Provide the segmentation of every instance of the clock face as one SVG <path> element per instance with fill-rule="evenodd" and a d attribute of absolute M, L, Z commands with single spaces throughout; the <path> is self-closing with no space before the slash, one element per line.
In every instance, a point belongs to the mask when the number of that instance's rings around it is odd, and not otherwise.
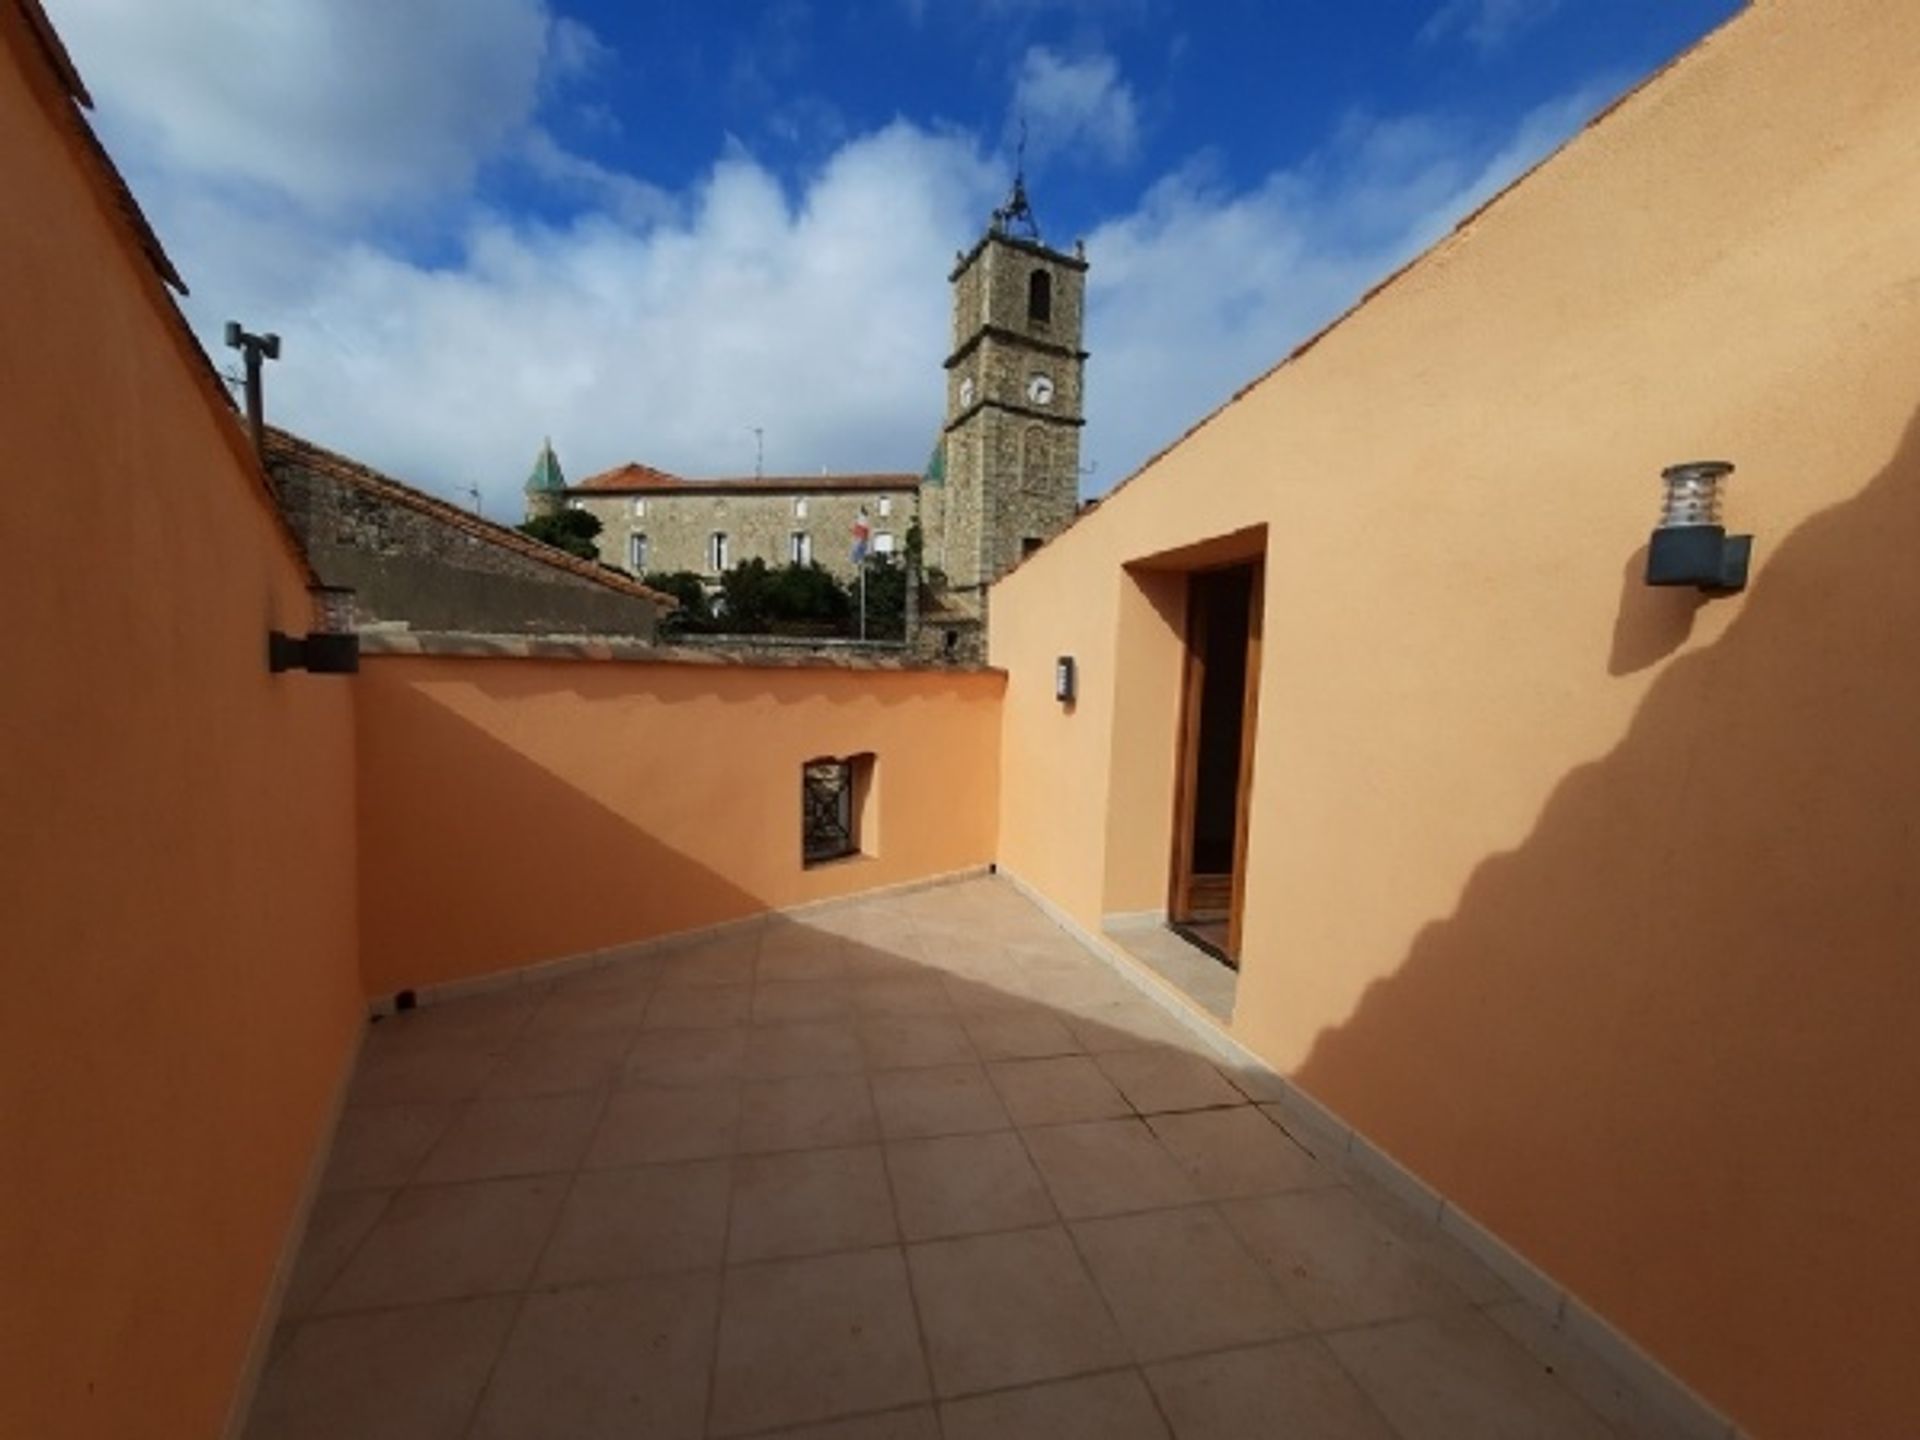
<path fill-rule="evenodd" d="M 1039 405 L 1050 404 L 1054 396 L 1054 384 L 1051 378 L 1043 373 L 1035 373 L 1028 380 L 1026 393 L 1030 402 Z"/>
<path fill-rule="evenodd" d="M 970 376 L 961 378 L 958 391 L 959 402 L 962 407 L 970 406 L 974 400 L 975 388 L 974 379 Z"/>

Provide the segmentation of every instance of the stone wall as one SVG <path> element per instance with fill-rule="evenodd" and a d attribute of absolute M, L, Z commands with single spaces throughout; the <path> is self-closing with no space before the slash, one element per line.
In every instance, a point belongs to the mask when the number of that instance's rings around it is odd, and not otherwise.
<path fill-rule="evenodd" d="M 363 622 L 401 622 L 420 629 L 531 634 L 554 633 L 605 634 L 651 641 L 656 632 L 659 600 L 636 583 L 407 487 L 284 432 L 270 432 L 267 457 L 279 502 L 323 581 L 355 589 L 357 617 Z"/>
<path fill-rule="evenodd" d="M 744 485 L 734 491 L 705 486 L 694 493 L 576 494 L 571 502 L 601 520 L 600 555 L 605 564 L 633 570 L 632 536 L 646 536 L 646 554 L 640 569 L 650 573 L 690 572 L 718 580 L 710 564 L 710 537 L 717 531 L 729 536 L 729 567 L 757 558 L 774 567 L 790 563 L 792 538 L 798 532 L 811 538 L 811 558 L 842 580 L 853 578 L 852 529 L 857 512 L 865 505 L 877 549 L 887 535 L 897 556 L 903 554 L 918 495 L 914 488 L 777 492 L 747 490 Z M 796 501 L 805 503 L 804 517 L 796 513 Z"/>

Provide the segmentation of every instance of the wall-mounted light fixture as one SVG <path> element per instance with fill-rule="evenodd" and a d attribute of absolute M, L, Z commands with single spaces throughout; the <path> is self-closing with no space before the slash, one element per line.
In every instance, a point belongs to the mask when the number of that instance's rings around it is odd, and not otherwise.
<path fill-rule="evenodd" d="M 269 669 L 275 673 L 302 668 L 312 673 L 348 674 L 358 672 L 359 642 L 354 627 L 354 590 L 346 587 L 318 585 L 308 588 L 313 606 L 313 629 L 301 638 L 276 630 L 269 633 Z"/>
<path fill-rule="evenodd" d="M 1077 677 L 1077 665 L 1073 656 L 1061 656 L 1056 660 L 1055 675 L 1055 699 L 1064 705 L 1072 705 L 1076 699 Z"/>
<path fill-rule="evenodd" d="M 1706 592 L 1729 593 L 1743 590 L 1747 582 L 1752 542 L 1751 535 L 1727 535 L 1721 521 L 1721 485 L 1736 467 L 1722 460 L 1675 464 L 1662 471 L 1665 494 L 1660 519 L 1649 544 L 1646 580 L 1650 586 L 1695 586 Z"/>

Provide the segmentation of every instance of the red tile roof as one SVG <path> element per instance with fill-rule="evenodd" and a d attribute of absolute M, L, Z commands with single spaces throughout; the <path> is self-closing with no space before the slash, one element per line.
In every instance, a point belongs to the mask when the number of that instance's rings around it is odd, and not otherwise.
<path fill-rule="evenodd" d="M 663 609 L 677 608 L 677 601 L 632 579 L 498 523 L 490 521 L 278 427 L 267 426 L 263 442 L 269 466 L 289 465 L 321 473 L 401 506 L 429 516 L 489 544 L 493 544 L 622 593 L 650 600 Z"/>
<path fill-rule="evenodd" d="M 568 494 L 713 494 L 720 493 L 785 494 L 793 493 L 910 491 L 918 489 L 922 477 L 909 473 L 873 473 L 826 475 L 684 478 L 635 461 L 589 477 L 569 490 Z"/>

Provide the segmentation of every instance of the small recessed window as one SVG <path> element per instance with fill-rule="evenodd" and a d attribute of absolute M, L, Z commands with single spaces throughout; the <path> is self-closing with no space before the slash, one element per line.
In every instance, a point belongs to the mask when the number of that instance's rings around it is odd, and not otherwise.
<path fill-rule="evenodd" d="M 870 753 L 837 758 L 824 757 L 808 761 L 802 766 L 802 864 L 809 867 L 855 856 L 876 854 L 875 783 L 875 757 Z"/>
<path fill-rule="evenodd" d="M 876 554 L 891 555 L 895 549 L 895 536 L 890 532 L 877 532 L 873 538 L 873 547 Z"/>
<path fill-rule="evenodd" d="M 729 536 L 725 533 L 716 531 L 710 535 L 708 554 L 708 572 L 717 574 L 725 572 L 729 568 L 730 554 Z"/>
<path fill-rule="evenodd" d="M 794 519 L 806 519 L 808 514 L 808 505 L 806 497 L 795 497 L 793 504 Z"/>
<path fill-rule="evenodd" d="M 632 502 L 632 513 L 635 518 L 644 518 L 646 511 L 646 502 L 644 498 L 635 497 Z"/>
<path fill-rule="evenodd" d="M 892 512 L 892 496 L 882 495 L 878 500 L 878 514 L 882 517 L 889 517 Z"/>
<path fill-rule="evenodd" d="M 584 501 L 577 498 L 569 498 L 566 503 L 566 508 L 577 511 L 585 508 Z"/>
<path fill-rule="evenodd" d="M 1030 556 L 1039 550 L 1045 542 L 1041 538 L 1029 536 L 1022 539 L 1021 544 L 1023 557 Z"/>
<path fill-rule="evenodd" d="M 634 532 L 629 536 L 629 570 L 636 575 L 644 574 L 648 560 L 648 538 L 644 533 Z"/>
<path fill-rule="evenodd" d="M 805 566 L 812 562 L 811 536 L 809 532 L 797 531 L 790 534 L 789 560 L 791 564 Z"/>
<path fill-rule="evenodd" d="M 1028 305 L 1030 323 L 1047 326 L 1051 321 L 1051 275 L 1043 269 L 1036 269 L 1030 274 Z"/>

